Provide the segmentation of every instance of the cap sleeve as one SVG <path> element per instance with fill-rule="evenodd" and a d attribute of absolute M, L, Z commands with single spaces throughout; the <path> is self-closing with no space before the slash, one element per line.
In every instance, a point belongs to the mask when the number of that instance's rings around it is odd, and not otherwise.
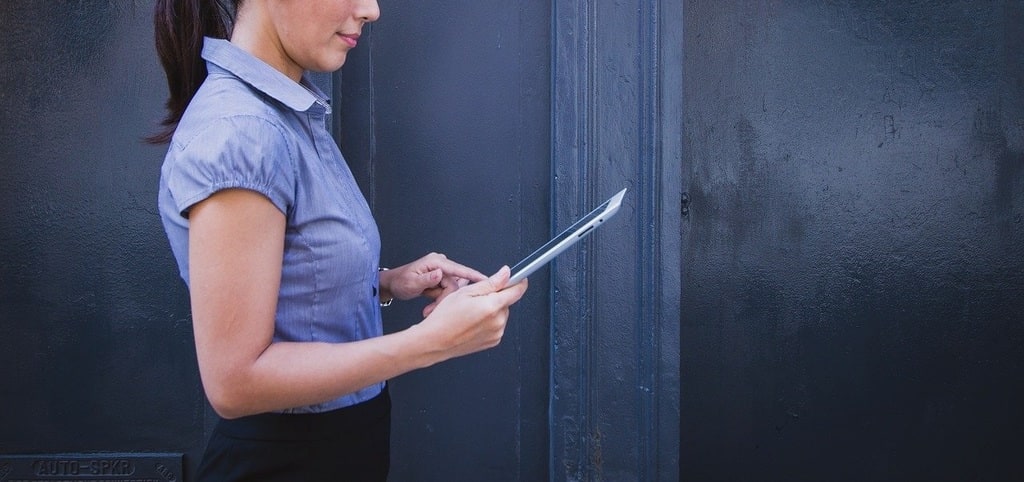
<path fill-rule="evenodd" d="M 221 190 L 235 188 L 248 189 L 264 195 L 283 213 L 287 214 L 295 196 L 295 172 L 293 168 L 296 152 L 292 137 L 281 127 L 266 119 L 254 116 L 234 116 L 216 120 L 193 136 L 175 144 L 172 148 L 175 152 L 172 166 L 168 173 L 167 186 L 179 213 L 186 218 L 192 206 Z"/>

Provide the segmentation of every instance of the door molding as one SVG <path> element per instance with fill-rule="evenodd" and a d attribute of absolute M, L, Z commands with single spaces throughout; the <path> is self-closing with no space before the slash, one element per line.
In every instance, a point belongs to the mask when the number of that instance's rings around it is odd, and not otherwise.
<path fill-rule="evenodd" d="M 638 480 L 678 480 L 679 426 L 679 308 L 681 197 L 681 44 L 682 6 L 680 1 L 642 0 L 624 5 L 558 0 L 553 3 L 552 108 L 552 232 L 556 232 L 624 186 L 630 189 L 619 216 L 575 250 L 553 262 L 551 292 L 550 480 L 595 480 L 634 477 Z"/>

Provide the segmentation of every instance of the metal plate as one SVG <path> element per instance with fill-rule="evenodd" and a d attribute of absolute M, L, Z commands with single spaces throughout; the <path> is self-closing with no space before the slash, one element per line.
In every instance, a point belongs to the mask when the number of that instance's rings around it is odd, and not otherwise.
<path fill-rule="evenodd" d="M 0 482 L 59 482 L 63 481 L 118 482 L 176 482 L 182 480 L 182 454 L 166 453 L 73 453 L 69 454 L 8 455 L 0 455 Z"/>

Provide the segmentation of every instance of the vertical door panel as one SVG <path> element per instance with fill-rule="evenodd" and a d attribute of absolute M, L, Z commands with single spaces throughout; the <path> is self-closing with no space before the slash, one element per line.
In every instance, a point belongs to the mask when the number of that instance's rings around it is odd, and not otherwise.
<path fill-rule="evenodd" d="M 555 1 L 553 141 L 553 225 L 562 228 L 624 186 L 630 188 L 620 213 L 575 250 L 555 261 L 552 285 L 552 330 L 551 480 L 678 480 L 678 377 L 680 176 L 679 161 L 681 124 L 678 44 L 681 8 L 674 2 L 641 1 L 624 3 Z"/>

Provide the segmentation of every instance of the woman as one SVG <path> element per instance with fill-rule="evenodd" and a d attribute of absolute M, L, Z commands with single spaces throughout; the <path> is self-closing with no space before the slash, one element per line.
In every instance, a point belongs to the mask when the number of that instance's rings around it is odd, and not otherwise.
<path fill-rule="evenodd" d="M 220 420 L 200 465 L 199 480 L 383 480 L 387 476 L 390 403 L 384 382 L 403 373 L 497 345 L 501 338 L 511 305 L 523 296 L 527 283 L 507 287 L 508 267 L 489 277 L 435 253 L 391 270 L 379 270 L 380 239 L 370 210 L 326 127 L 329 104 L 325 96 L 303 76 L 305 71 L 336 71 L 357 43 L 363 26 L 380 16 L 375 0 L 236 0 L 225 6 L 210 0 L 157 0 L 155 19 L 157 47 L 171 90 L 165 128 L 150 141 L 170 143 L 161 174 L 159 210 L 181 273 L 190 290 L 197 356 L 204 389 Z M 421 295 L 433 298 L 420 322 L 403 331 L 382 336 L 380 305 Z"/>

